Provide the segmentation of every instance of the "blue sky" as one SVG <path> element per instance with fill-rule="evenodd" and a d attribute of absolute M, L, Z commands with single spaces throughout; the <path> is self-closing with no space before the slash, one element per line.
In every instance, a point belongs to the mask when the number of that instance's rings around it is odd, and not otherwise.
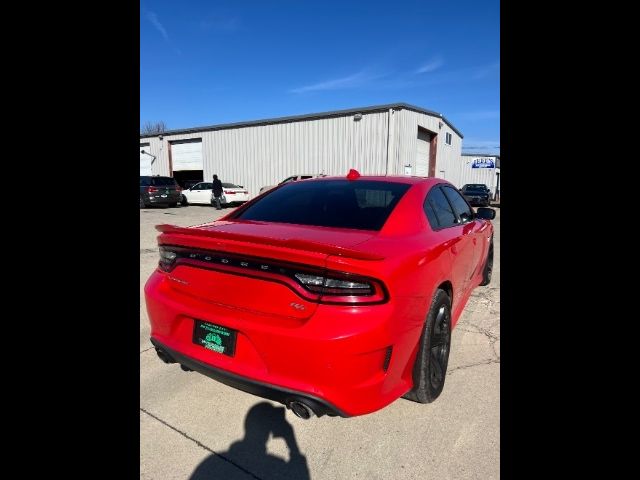
<path fill-rule="evenodd" d="M 405 102 L 442 113 L 464 134 L 463 152 L 500 153 L 499 1 L 472 1 L 389 0 L 257 1 L 143 1 L 140 5 L 140 123 L 163 120 L 170 129 L 183 128 L 399 102 Z"/>

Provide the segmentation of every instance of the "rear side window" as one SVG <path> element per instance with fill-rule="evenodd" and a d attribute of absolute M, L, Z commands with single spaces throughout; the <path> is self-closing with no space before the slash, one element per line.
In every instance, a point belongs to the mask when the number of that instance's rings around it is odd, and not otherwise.
<path fill-rule="evenodd" d="M 430 203 L 426 200 L 424 203 L 424 209 L 428 219 L 430 225 L 431 225 L 432 229 L 438 229 L 439 227 L 438 219 L 437 218 L 434 210 Z"/>
<path fill-rule="evenodd" d="M 370 230 L 380 230 L 395 207 L 411 185 L 401 183 L 370 181 L 327 180 L 327 181 L 292 182 L 273 191 L 244 210 L 240 211 L 234 218 L 238 219 L 330 227 Z"/>
<path fill-rule="evenodd" d="M 455 215 L 449 202 L 440 188 L 441 187 L 435 186 L 429 193 L 425 202 L 425 212 L 430 224 L 433 229 L 439 229 L 449 227 L 455 225 L 457 221 L 456 215 Z M 431 207 L 433 214 L 431 218 L 427 206 Z M 436 223 L 434 224 L 432 217 L 435 217 Z"/>
<path fill-rule="evenodd" d="M 140 186 L 149 186 L 150 184 L 150 178 L 148 177 L 140 177 Z"/>
<path fill-rule="evenodd" d="M 174 186 L 176 181 L 172 178 L 168 177 L 152 177 L 151 180 L 152 181 L 152 185 L 157 186 Z"/>
<path fill-rule="evenodd" d="M 455 212 L 462 222 L 466 222 L 473 219 L 473 213 L 471 209 L 467 203 L 459 192 L 452 188 L 447 186 L 443 186 L 442 188 L 453 207 Z"/>

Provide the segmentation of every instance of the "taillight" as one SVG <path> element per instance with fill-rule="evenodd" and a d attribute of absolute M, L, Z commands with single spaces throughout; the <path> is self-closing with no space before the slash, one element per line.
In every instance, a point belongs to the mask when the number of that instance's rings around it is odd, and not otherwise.
<path fill-rule="evenodd" d="M 312 275 L 304 273 L 296 273 L 295 276 L 303 286 L 314 292 L 321 293 L 329 293 L 333 295 L 370 295 L 373 291 L 373 287 L 368 283 L 363 281 L 359 282 L 341 279 L 327 277 L 320 275 Z"/>
<path fill-rule="evenodd" d="M 175 188 L 177 192 L 181 192 L 182 190 L 182 188 L 178 185 L 176 185 Z"/>
<path fill-rule="evenodd" d="M 159 250 L 160 257 L 159 266 L 163 271 L 169 271 L 173 269 L 174 264 L 177 257 L 178 256 L 176 252 L 166 248 L 160 245 Z"/>
<path fill-rule="evenodd" d="M 228 195 L 230 194 L 234 194 L 237 192 L 229 191 L 224 191 L 224 193 Z"/>
<path fill-rule="evenodd" d="M 336 303 L 359 304 L 382 303 L 386 301 L 387 297 L 385 289 L 382 283 L 377 280 L 344 272 L 330 271 L 316 272 L 318 273 L 300 272 L 294 273 L 294 278 L 306 289 L 311 292 L 319 294 L 322 303 Z"/>
<path fill-rule="evenodd" d="M 234 255 L 222 252 L 204 251 L 182 247 L 162 245 L 159 248 L 160 257 L 159 268 L 166 272 L 170 272 L 177 266 L 182 264 L 200 268 L 209 269 L 231 274 L 254 277 L 283 284 L 307 300 L 320 303 L 341 304 L 367 304 L 384 303 L 389 299 L 384 285 L 378 280 L 349 273 L 316 268 L 305 265 L 291 264 L 258 258 Z"/>
<path fill-rule="evenodd" d="M 150 185 L 147 189 L 147 192 L 150 193 L 154 193 L 159 191 L 157 187 L 151 186 Z"/>

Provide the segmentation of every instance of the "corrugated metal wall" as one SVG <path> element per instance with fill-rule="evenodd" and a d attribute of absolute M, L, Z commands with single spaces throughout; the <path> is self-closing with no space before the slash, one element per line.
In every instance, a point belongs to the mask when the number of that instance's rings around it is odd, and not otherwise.
<path fill-rule="evenodd" d="M 454 182 L 450 179 L 455 177 L 460 162 L 462 141 L 459 135 L 438 117 L 431 116 L 413 111 L 404 109 L 394 113 L 392 124 L 394 132 L 393 140 L 396 144 L 391 146 L 395 151 L 396 163 L 390 166 L 389 174 L 403 174 L 405 165 L 411 165 L 414 175 L 416 171 L 415 158 L 416 160 L 418 126 L 437 134 L 437 146 L 435 176 Z M 445 145 L 445 136 L 447 132 L 452 134 L 452 140 L 451 145 Z"/>
<path fill-rule="evenodd" d="M 437 133 L 436 175 L 456 183 L 461 171 L 461 139 L 441 118 L 403 109 L 380 112 L 364 113 L 360 121 L 355 121 L 353 115 L 322 119 L 314 119 L 295 122 L 243 127 L 176 135 L 165 135 L 162 141 L 157 137 L 140 139 L 150 143 L 150 152 L 158 157 L 152 166 L 153 175 L 169 175 L 168 142 L 180 140 L 202 138 L 204 180 L 209 180 L 215 172 L 223 182 L 233 182 L 248 188 L 251 196 L 255 196 L 262 186 L 276 184 L 290 175 L 310 173 L 324 173 L 330 175 L 345 175 L 351 167 L 363 174 L 404 174 L 405 165 L 411 165 L 415 175 L 418 127 Z M 445 132 L 452 132 L 452 145 L 445 145 Z"/>
<path fill-rule="evenodd" d="M 179 135 L 164 136 L 161 142 L 157 137 L 142 139 L 151 143 L 150 151 L 159 158 L 153 167 L 153 175 L 169 175 L 168 141 L 201 138 L 202 142 L 204 179 L 210 179 L 215 172 L 222 181 L 237 183 L 247 188 L 252 196 L 256 195 L 262 186 L 276 184 L 290 175 L 310 173 L 324 173 L 330 175 L 345 175 L 350 168 L 355 168 L 364 174 L 386 174 L 387 112 L 365 114 L 358 122 L 351 116 L 228 129 Z"/>

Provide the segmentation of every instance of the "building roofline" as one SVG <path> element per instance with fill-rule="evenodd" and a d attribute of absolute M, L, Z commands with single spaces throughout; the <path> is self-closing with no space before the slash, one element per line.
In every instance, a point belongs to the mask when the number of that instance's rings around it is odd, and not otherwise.
<path fill-rule="evenodd" d="M 405 103 L 394 103 L 389 104 L 339 110 L 299 115 L 231 123 L 182 129 L 168 130 L 162 133 L 162 135 L 173 135 L 195 133 L 218 130 L 283 123 L 302 121 L 306 120 L 330 118 L 346 116 L 358 113 L 369 113 L 386 111 L 392 108 L 398 110 L 406 109 L 432 116 L 440 118 L 445 123 L 463 139 L 462 133 L 440 113 Z M 148 138 L 155 137 L 159 134 L 146 134 L 139 137 L 142 138 Z"/>
<path fill-rule="evenodd" d="M 500 158 L 500 154 L 480 153 L 463 153 L 460 155 L 465 156 L 476 156 L 491 157 L 495 157 Z"/>

